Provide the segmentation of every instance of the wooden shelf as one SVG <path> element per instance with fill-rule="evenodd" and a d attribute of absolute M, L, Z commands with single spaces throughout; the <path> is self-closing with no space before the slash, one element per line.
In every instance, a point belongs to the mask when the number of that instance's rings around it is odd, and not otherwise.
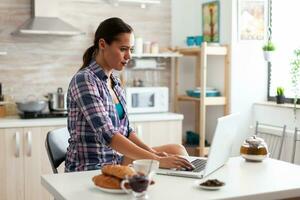
<path fill-rule="evenodd" d="M 0 52 L 0 56 L 8 55 L 7 54 L 7 52 L 1 51 Z"/>
<path fill-rule="evenodd" d="M 222 96 L 220 97 L 206 97 L 205 100 L 205 105 L 209 106 L 210 105 L 226 105 L 226 98 Z M 195 101 L 200 103 L 201 102 L 201 98 L 192 97 L 185 95 L 179 95 L 177 98 L 178 101 Z"/>
<path fill-rule="evenodd" d="M 4 101 L 0 101 L 0 105 L 4 105 L 9 104 L 12 102 Z"/>
<path fill-rule="evenodd" d="M 206 49 L 206 55 L 227 55 L 227 47 L 223 46 L 207 46 Z M 195 47 L 191 48 L 182 48 L 178 49 L 179 54 L 188 55 L 194 56 L 200 54 L 201 50 L 201 48 L 199 47 Z"/>
<path fill-rule="evenodd" d="M 154 70 L 152 71 L 159 70 L 166 70 L 166 67 L 152 67 L 154 68 L 146 67 L 144 68 L 140 67 L 142 68 L 136 67 L 131 67 L 133 68 L 128 68 L 128 70 L 138 71 L 141 70 Z"/>
<path fill-rule="evenodd" d="M 199 98 L 179 94 L 180 77 L 179 68 L 179 63 L 177 57 L 175 60 L 174 77 L 175 81 L 174 88 L 174 108 L 175 112 L 179 112 L 179 108 L 178 101 L 196 102 L 195 108 L 194 112 L 196 121 L 194 131 L 200 134 L 200 140 L 199 147 L 195 148 L 190 151 L 198 153 L 202 156 L 206 155 L 208 150 L 205 146 L 206 122 L 206 112 L 207 106 L 223 106 L 224 111 L 224 115 L 229 114 L 229 101 L 228 97 L 229 91 L 229 84 L 230 50 L 227 45 L 221 46 L 219 45 L 213 46 L 205 42 L 204 41 L 200 47 L 190 48 L 181 48 L 177 49 L 179 53 L 185 56 L 193 56 L 196 58 L 195 67 L 195 87 L 207 88 L 207 79 L 208 63 L 209 55 L 219 56 L 223 56 L 224 60 L 224 78 L 223 80 L 224 90 L 221 97 L 208 97 L 203 95 Z M 202 90 L 200 94 L 206 94 L 206 90 Z"/>

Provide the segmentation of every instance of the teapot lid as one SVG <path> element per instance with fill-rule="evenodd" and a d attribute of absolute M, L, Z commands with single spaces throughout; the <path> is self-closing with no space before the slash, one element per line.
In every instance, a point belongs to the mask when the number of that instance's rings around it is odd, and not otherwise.
<path fill-rule="evenodd" d="M 251 145 L 259 146 L 260 144 L 264 143 L 264 140 L 262 138 L 258 137 L 255 135 L 254 135 L 250 137 L 245 140 L 245 142 Z"/>

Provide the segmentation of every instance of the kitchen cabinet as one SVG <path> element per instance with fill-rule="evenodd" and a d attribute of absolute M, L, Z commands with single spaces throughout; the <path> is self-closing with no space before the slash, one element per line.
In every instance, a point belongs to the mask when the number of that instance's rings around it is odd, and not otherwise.
<path fill-rule="evenodd" d="M 182 142 L 182 120 L 173 120 L 169 121 L 162 121 L 140 122 L 134 122 L 132 125 L 136 132 L 138 137 L 146 144 L 152 147 L 157 146 L 168 144 L 181 144 Z"/>
<path fill-rule="evenodd" d="M 51 130 L 67 126 L 66 118 L 38 119 L 30 119 L 26 120 L 15 118 L 5 118 L 0 120 L 0 200 L 46 200 L 53 199 L 46 190 L 42 188 L 40 178 L 42 174 L 49 174 L 53 173 L 51 167 L 45 147 L 45 141 L 47 133 Z M 144 142 L 152 146 L 156 146 L 171 143 L 176 143 L 181 144 L 181 132 L 183 115 L 171 113 L 152 113 L 150 114 L 144 114 L 130 115 L 131 126 L 139 130 L 138 133 Z M 58 169 L 59 173 L 64 171 L 63 163 Z"/>
<path fill-rule="evenodd" d="M 1 128 L 0 131 L 0 185 L 0 197 L 4 200 L 32 200 L 51 199 L 50 194 L 40 185 L 40 178 L 42 174 L 47 174 L 52 173 L 50 162 L 49 162 L 45 147 L 45 140 L 48 131 L 61 127 L 56 126 L 54 127 L 37 127 L 15 128 Z"/>

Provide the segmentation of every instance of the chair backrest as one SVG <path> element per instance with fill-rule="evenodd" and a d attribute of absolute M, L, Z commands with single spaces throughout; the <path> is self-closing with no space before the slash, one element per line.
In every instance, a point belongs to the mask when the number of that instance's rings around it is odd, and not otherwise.
<path fill-rule="evenodd" d="M 297 142 L 299 142 L 300 140 L 298 136 L 298 133 L 300 133 L 300 128 L 299 130 L 296 126 L 294 133 L 293 142 L 292 158 L 292 163 L 295 163 L 295 156 L 296 152 Z"/>
<path fill-rule="evenodd" d="M 61 129 L 56 129 L 52 131 L 48 132 L 45 143 L 46 148 L 49 159 L 54 173 L 58 173 L 57 169 L 61 163 L 65 161 L 65 158 L 67 150 L 68 144 L 68 140 L 70 137 L 70 135 L 67 128 L 59 128 Z"/>
<path fill-rule="evenodd" d="M 265 141 L 267 143 L 271 158 L 274 158 L 279 160 L 281 157 L 282 150 L 284 141 L 286 134 L 286 125 L 280 126 L 263 123 L 261 123 L 257 121 L 256 124 L 255 131 L 255 135 L 256 135 L 263 138 Z"/>

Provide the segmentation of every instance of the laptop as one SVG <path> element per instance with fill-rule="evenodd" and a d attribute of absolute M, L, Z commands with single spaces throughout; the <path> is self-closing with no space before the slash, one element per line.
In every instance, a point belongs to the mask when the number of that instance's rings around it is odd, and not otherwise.
<path fill-rule="evenodd" d="M 195 166 L 195 169 L 191 171 L 182 170 L 164 169 L 158 169 L 157 174 L 195 178 L 202 178 L 212 173 L 221 167 L 226 163 L 230 156 L 233 143 L 236 136 L 237 130 L 238 118 L 239 114 L 231 114 L 223 117 L 218 118 L 216 127 L 212 143 L 209 152 L 208 158 L 200 157 L 184 157 L 189 161 Z"/>

